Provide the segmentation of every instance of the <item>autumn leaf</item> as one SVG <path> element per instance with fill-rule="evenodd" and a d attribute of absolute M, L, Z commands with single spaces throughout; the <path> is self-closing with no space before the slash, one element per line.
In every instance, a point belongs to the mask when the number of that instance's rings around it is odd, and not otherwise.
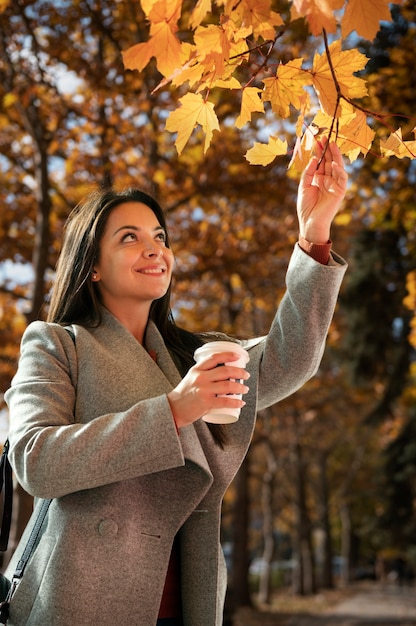
<path fill-rule="evenodd" d="M 250 164 L 266 166 L 272 162 L 275 158 L 275 157 L 287 154 L 287 142 L 275 137 L 271 136 L 267 144 L 256 142 L 253 147 L 246 152 L 245 157 Z"/>
<path fill-rule="evenodd" d="M 299 58 L 291 61 L 286 64 L 279 64 L 275 77 L 271 78 L 267 78 L 263 80 L 266 88 L 263 94 L 263 101 L 270 101 L 273 111 L 282 117 L 287 118 L 290 114 L 290 105 L 292 104 L 295 109 L 300 109 L 305 97 L 305 86 L 311 84 L 312 80 L 310 76 L 306 71 L 301 69 L 303 59 Z"/>
<path fill-rule="evenodd" d="M 150 30 L 150 37 L 147 42 L 134 45 L 122 53 L 123 62 L 126 69 L 142 71 L 149 62 L 152 57 L 156 57 L 157 68 L 163 76 L 168 76 L 174 73 L 178 66 L 182 65 L 183 61 L 181 54 L 181 43 L 176 35 L 178 28 L 177 23 L 180 17 L 180 12 L 182 4 L 182 0 L 159 0 L 159 2 L 153 3 L 148 3 L 148 17 L 151 23 Z"/>
<path fill-rule="evenodd" d="M 175 143 L 179 156 L 189 139 L 195 127 L 199 124 L 206 135 L 204 147 L 204 153 L 206 152 L 211 142 L 214 129 L 219 131 L 219 126 L 218 119 L 215 113 L 213 103 L 205 101 L 200 94 L 189 93 L 179 99 L 181 106 L 170 114 L 166 123 L 166 129 L 171 132 L 178 134 Z"/>
<path fill-rule="evenodd" d="M 367 117 L 365 113 L 359 110 L 355 110 L 351 107 L 352 114 L 348 123 L 341 123 L 339 129 L 340 138 L 338 144 L 342 152 L 352 161 L 356 160 L 361 152 L 365 156 L 366 156 L 374 140 L 375 132 L 371 129 L 367 123 Z"/>
<path fill-rule="evenodd" d="M 241 111 L 234 125 L 238 128 L 242 128 L 245 124 L 251 120 L 252 113 L 257 112 L 264 113 L 264 106 L 262 101 L 260 98 L 261 91 L 259 88 L 251 87 L 247 87 L 243 89 L 242 96 Z"/>
<path fill-rule="evenodd" d="M 198 0 L 198 1 L 192 11 L 189 21 L 189 27 L 193 30 L 199 26 L 208 13 L 210 13 L 212 9 L 212 0 Z"/>
<path fill-rule="evenodd" d="M 390 4 L 390 0 L 349 0 L 346 6 L 345 12 L 341 21 L 341 25 L 343 38 L 346 38 L 351 32 L 356 31 L 358 35 L 372 41 L 376 35 L 380 28 L 380 21 L 384 20 L 391 21 Z"/>
<path fill-rule="evenodd" d="M 340 148 L 343 154 L 347 155 L 352 162 L 362 153 L 365 156 L 370 148 L 374 139 L 375 133 L 367 124 L 367 118 L 364 112 L 356 109 L 350 104 L 344 101 L 340 107 L 340 114 L 333 129 L 334 134 L 336 133 L 337 144 Z M 313 119 L 313 124 L 317 127 L 323 129 L 323 133 L 327 136 L 332 124 L 333 120 L 331 116 L 320 110 Z"/>
<path fill-rule="evenodd" d="M 335 41 L 329 47 L 330 56 L 332 65 L 340 91 L 346 97 L 351 99 L 363 97 L 367 95 L 366 81 L 354 75 L 354 72 L 361 70 L 366 66 L 368 58 L 356 49 L 342 50 L 340 41 Z M 313 85 L 318 95 L 323 110 L 331 116 L 336 114 L 336 109 L 338 96 L 328 57 L 326 51 L 321 55 L 316 53 L 314 58 L 312 71 L 313 81 Z"/>
<path fill-rule="evenodd" d="M 403 158 L 407 157 L 412 159 L 416 158 L 416 140 L 410 141 L 403 141 L 401 128 L 399 128 L 389 136 L 387 140 L 380 142 L 380 148 L 382 156 L 395 156 L 399 158 Z M 416 137 L 416 129 L 413 129 L 414 133 Z"/>
<path fill-rule="evenodd" d="M 291 12 L 291 19 L 292 21 L 300 17 L 304 17 L 308 23 L 310 32 L 314 35 L 317 36 L 322 34 L 323 28 L 328 33 L 332 33 L 336 32 L 337 23 L 334 11 L 342 8 L 345 0 L 336 0 L 331 2 L 327 0 L 294 0 Z"/>
<path fill-rule="evenodd" d="M 277 13 L 271 10 L 271 4 L 270 0 L 242 0 L 232 6 L 232 17 L 233 21 L 238 20 L 240 24 L 246 27 L 250 27 L 255 37 L 261 37 L 266 40 L 269 39 L 274 39 L 276 32 L 275 27 L 280 26 L 284 24 L 282 17 Z"/>

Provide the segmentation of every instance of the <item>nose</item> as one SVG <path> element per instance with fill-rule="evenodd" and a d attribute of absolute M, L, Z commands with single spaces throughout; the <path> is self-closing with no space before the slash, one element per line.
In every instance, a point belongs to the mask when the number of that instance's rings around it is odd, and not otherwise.
<path fill-rule="evenodd" d="M 162 254 L 162 249 L 156 244 L 152 241 L 153 242 L 148 242 L 144 247 L 143 253 L 146 258 L 159 258 Z"/>

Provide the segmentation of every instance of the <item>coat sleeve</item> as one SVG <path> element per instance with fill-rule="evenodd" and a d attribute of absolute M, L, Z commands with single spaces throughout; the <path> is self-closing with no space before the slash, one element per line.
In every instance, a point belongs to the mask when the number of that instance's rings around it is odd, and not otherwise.
<path fill-rule="evenodd" d="M 28 493 L 40 498 L 53 498 L 84 489 L 89 489 L 118 481 L 145 475 L 183 465 L 184 459 L 178 435 L 165 393 L 143 399 L 125 410 L 103 414 L 85 423 L 75 423 L 77 356 L 74 344 L 68 333 L 60 326 L 43 322 L 33 322 L 26 330 L 23 336 L 18 370 L 5 396 L 10 416 L 10 459 L 18 481 Z"/>
<path fill-rule="evenodd" d="M 327 266 L 319 263 L 303 252 L 297 244 L 288 267 L 286 278 L 286 291 L 280 303 L 268 335 L 264 337 L 246 344 L 252 364 L 258 371 L 258 409 L 266 408 L 295 392 L 316 373 L 322 358 L 326 339 L 335 308 L 340 287 L 347 265 L 341 257 L 333 253 Z"/>

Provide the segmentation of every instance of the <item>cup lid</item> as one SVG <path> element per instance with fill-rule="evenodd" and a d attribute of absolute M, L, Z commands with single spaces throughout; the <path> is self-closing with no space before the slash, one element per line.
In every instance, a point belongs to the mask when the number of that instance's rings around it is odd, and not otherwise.
<path fill-rule="evenodd" d="M 227 351 L 234 352 L 242 356 L 246 356 L 248 362 L 249 356 L 247 351 L 238 344 L 232 341 L 210 341 L 195 350 L 194 356 L 202 356 L 206 354 L 206 353 L 210 354 L 214 353 Z"/>

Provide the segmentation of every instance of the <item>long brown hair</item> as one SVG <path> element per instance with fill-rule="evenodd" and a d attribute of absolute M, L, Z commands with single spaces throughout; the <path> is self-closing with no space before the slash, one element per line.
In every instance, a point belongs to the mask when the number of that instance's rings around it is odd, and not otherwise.
<path fill-rule="evenodd" d="M 132 201 L 144 204 L 151 209 L 166 232 L 166 246 L 170 247 L 169 237 L 164 212 L 156 200 L 145 192 L 137 189 L 129 189 L 121 192 L 110 189 L 93 193 L 75 207 L 68 218 L 64 230 L 63 244 L 56 268 L 56 274 L 48 313 L 47 321 L 66 325 L 74 323 L 87 327 L 98 327 L 101 322 L 101 308 L 98 289 L 91 279 L 91 274 L 99 254 L 99 246 L 109 217 L 113 209 L 121 204 Z M 185 330 L 177 326 L 173 317 L 170 304 L 171 285 L 165 295 L 152 303 L 150 310 L 149 317 L 156 325 L 180 373 L 183 377 L 194 363 L 193 353 L 203 342 L 202 336 Z M 215 441 L 222 449 L 226 442 L 226 433 L 221 425 L 208 424 Z"/>

